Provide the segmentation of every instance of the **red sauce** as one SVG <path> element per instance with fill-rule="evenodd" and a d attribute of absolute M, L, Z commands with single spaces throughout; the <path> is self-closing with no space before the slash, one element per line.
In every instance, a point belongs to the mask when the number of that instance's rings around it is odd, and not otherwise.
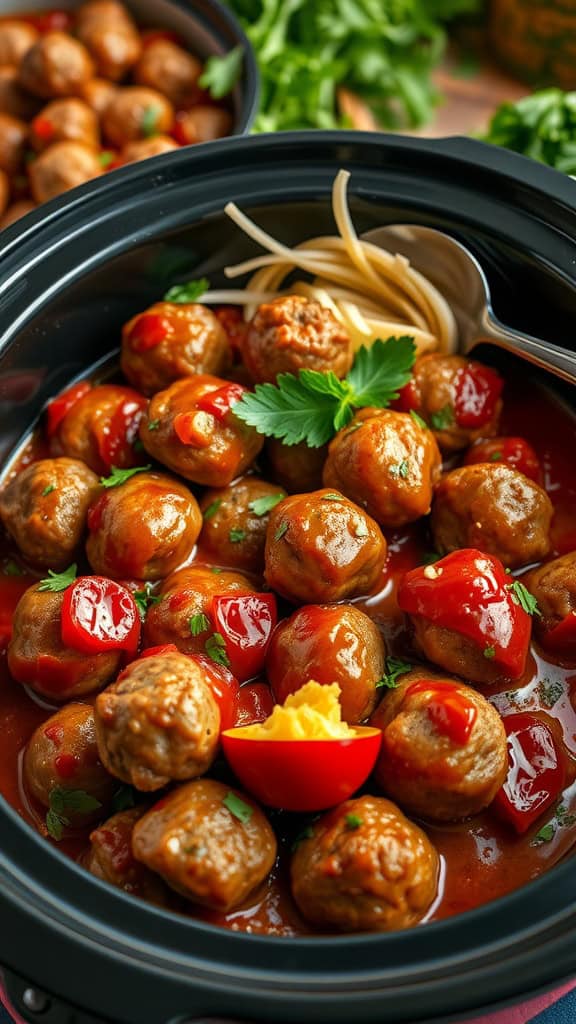
<path fill-rule="evenodd" d="M 430 699 L 426 706 L 427 713 L 437 730 L 456 744 L 465 745 L 469 738 L 477 717 L 477 710 L 473 703 L 452 683 L 441 681 L 435 682 L 428 680 L 423 680 L 409 686 L 406 692 L 406 696 L 412 693 L 423 692 L 430 694 Z"/>

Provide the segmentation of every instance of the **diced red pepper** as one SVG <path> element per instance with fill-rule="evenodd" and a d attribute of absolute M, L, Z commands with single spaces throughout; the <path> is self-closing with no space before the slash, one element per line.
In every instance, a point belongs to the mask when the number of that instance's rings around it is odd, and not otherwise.
<path fill-rule="evenodd" d="M 133 445 L 138 436 L 138 429 L 147 405 L 147 400 L 136 392 L 131 392 L 118 406 L 110 419 L 97 422 L 99 429 L 95 430 L 99 455 L 105 466 L 109 469 L 113 466 L 120 468 L 127 468 L 134 464 L 134 456 Z"/>
<path fill-rule="evenodd" d="M 514 679 L 519 677 L 524 669 L 531 635 L 531 618 L 514 600 L 510 588 L 510 578 L 499 560 L 476 549 L 461 549 L 446 556 L 431 566 L 422 566 L 408 572 L 401 580 L 398 592 L 398 602 L 401 609 L 409 614 L 419 615 L 443 628 L 455 631 L 473 642 L 503 674 Z"/>
<path fill-rule="evenodd" d="M 53 138 L 56 129 L 53 123 L 47 118 L 39 114 L 32 122 L 32 131 L 40 140 L 48 142 Z"/>
<path fill-rule="evenodd" d="M 175 142 L 176 142 L 181 146 L 186 146 L 191 143 L 186 126 L 186 122 L 182 115 L 177 115 L 172 128 L 171 135 Z"/>
<path fill-rule="evenodd" d="M 509 770 L 506 781 L 496 796 L 493 805 L 495 810 L 520 834 L 525 833 L 544 812 L 556 801 L 565 786 L 566 777 L 564 760 L 551 729 L 543 720 L 530 713 L 521 713 L 506 716 L 503 720 L 508 739 Z"/>
<path fill-rule="evenodd" d="M 263 722 L 271 715 L 274 707 L 274 699 L 270 687 L 265 683 L 255 681 L 246 683 L 239 688 L 236 700 L 236 713 L 234 727 L 240 727 Z"/>
<path fill-rule="evenodd" d="M 217 419 L 222 421 L 231 410 L 236 403 L 247 393 L 248 389 L 241 385 L 236 383 L 230 383 L 218 389 L 206 393 L 199 398 L 195 403 L 197 408 L 211 414 Z"/>
<path fill-rule="evenodd" d="M 406 696 L 411 693 L 425 692 L 430 694 L 430 698 L 426 706 L 426 711 L 430 719 L 439 733 L 447 737 L 452 742 L 459 745 L 465 745 L 468 741 L 477 717 L 477 710 L 475 706 L 466 696 L 458 686 L 447 681 L 420 680 L 408 687 L 406 691 Z"/>
<path fill-rule="evenodd" d="M 70 12 L 63 10 L 57 9 L 40 14 L 29 16 L 28 20 L 35 26 L 40 33 L 57 32 L 70 32 L 73 26 L 73 18 Z"/>
<path fill-rule="evenodd" d="M 540 639 L 542 646 L 562 656 L 563 655 L 567 657 L 573 655 L 576 651 L 576 611 L 571 611 L 552 629 L 547 631 Z"/>
<path fill-rule="evenodd" d="M 166 316 L 150 313 L 144 313 L 136 319 L 131 329 L 129 337 L 130 346 L 134 352 L 140 353 L 148 351 L 162 343 L 172 332 L 172 325 Z"/>
<path fill-rule="evenodd" d="M 74 385 L 60 394 L 48 404 L 46 411 L 46 431 L 49 439 L 53 436 L 61 422 L 74 405 L 91 390 L 92 385 L 87 380 Z"/>
<path fill-rule="evenodd" d="M 456 421 L 459 426 L 466 429 L 477 429 L 488 423 L 494 415 L 497 403 L 503 390 L 503 380 L 496 371 L 479 363 L 471 362 L 457 373 L 456 390 L 454 408 Z"/>
<path fill-rule="evenodd" d="M 70 779 L 76 774 L 78 767 L 78 759 L 75 755 L 68 753 L 64 753 L 57 756 L 54 760 L 54 766 L 57 774 L 63 779 Z"/>
<path fill-rule="evenodd" d="M 80 577 L 65 591 L 61 613 L 61 634 L 63 645 L 87 654 L 95 654 L 116 650 L 122 650 L 134 655 L 138 647 L 141 621 L 137 606 L 131 594 L 115 581 L 99 576 Z"/>
<path fill-rule="evenodd" d="M 270 593 L 259 593 L 240 596 L 223 596 L 214 598 L 211 605 L 211 617 L 216 632 L 220 633 L 224 639 L 226 653 L 229 659 L 231 671 L 240 682 L 253 678 L 263 671 L 267 651 L 272 632 L 277 622 L 277 609 L 275 596 Z"/>
<path fill-rule="evenodd" d="M 418 411 L 420 406 L 420 397 L 415 380 L 412 377 L 405 386 L 400 391 L 397 399 L 391 403 L 391 407 L 397 411 L 405 412 Z"/>
<path fill-rule="evenodd" d="M 476 442 L 469 449 L 464 460 L 464 465 L 488 462 L 501 462 L 521 472 L 526 476 L 540 484 L 542 474 L 538 457 L 530 444 L 521 437 L 497 437 L 488 439 L 482 439 Z"/>

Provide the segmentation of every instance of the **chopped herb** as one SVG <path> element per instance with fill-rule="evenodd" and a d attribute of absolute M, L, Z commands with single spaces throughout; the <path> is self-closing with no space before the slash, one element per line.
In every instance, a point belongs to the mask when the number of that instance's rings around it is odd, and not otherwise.
<path fill-rule="evenodd" d="M 191 636 L 196 637 L 210 628 L 210 619 L 203 613 L 197 613 L 191 617 L 189 621 Z"/>
<path fill-rule="evenodd" d="M 204 646 L 206 654 L 215 662 L 225 667 L 229 667 L 230 661 L 226 651 L 226 646 L 224 638 L 221 633 L 215 632 L 207 639 Z"/>
<path fill-rule="evenodd" d="M 555 829 L 553 823 L 547 823 L 537 832 L 530 845 L 538 845 L 549 842 L 555 837 Z"/>
<path fill-rule="evenodd" d="M 308 825 L 298 834 L 292 844 L 291 849 L 292 852 L 295 852 L 302 842 L 307 839 L 313 838 L 314 832 L 312 826 Z"/>
<path fill-rule="evenodd" d="M 218 511 L 222 504 L 222 499 L 216 499 L 207 506 L 203 514 L 204 521 L 208 521 L 213 518 Z"/>
<path fill-rule="evenodd" d="M 200 87 L 207 90 L 213 99 L 221 99 L 232 91 L 241 74 L 243 64 L 244 54 L 242 45 L 238 45 L 223 56 L 214 55 L 208 58 L 204 66 L 204 70 L 198 81 Z"/>
<path fill-rule="evenodd" d="M 145 582 L 144 589 L 134 592 L 132 595 L 137 606 L 142 620 L 146 618 L 147 609 L 152 605 L 157 604 L 162 600 L 161 596 L 152 593 L 152 584 L 149 582 Z"/>
<path fill-rule="evenodd" d="M 409 475 L 409 463 L 407 459 L 403 459 L 400 463 L 391 465 L 389 468 L 389 473 L 393 478 L 397 478 L 402 477 L 403 479 L 407 479 Z"/>
<path fill-rule="evenodd" d="M 3 563 L 2 571 L 4 575 L 14 577 L 18 577 L 24 575 L 24 573 L 20 566 L 12 559 L 9 559 Z"/>
<path fill-rule="evenodd" d="M 288 529 L 288 525 L 289 525 L 287 521 L 283 521 L 279 526 L 274 535 L 274 540 L 280 540 L 286 533 Z"/>
<path fill-rule="evenodd" d="M 334 492 L 331 492 L 326 494 L 322 495 L 322 501 L 342 501 L 342 495 Z"/>
<path fill-rule="evenodd" d="M 136 438 L 136 439 L 133 443 L 133 451 L 138 454 L 146 451 L 145 450 L 143 443 L 140 438 Z"/>
<path fill-rule="evenodd" d="M 576 815 L 570 814 L 565 806 L 561 804 L 556 810 L 556 818 L 560 827 L 569 827 L 576 823 Z"/>
<path fill-rule="evenodd" d="M 45 487 L 41 493 L 41 496 L 44 497 L 48 496 L 50 494 L 56 489 L 54 484 L 50 484 Z"/>
<path fill-rule="evenodd" d="M 194 303 L 209 289 L 210 283 L 207 278 L 203 278 L 190 281 L 186 283 L 174 286 L 168 290 L 164 296 L 164 301 L 176 304 Z"/>
<path fill-rule="evenodd" d="M 564 694 L 564 685 L 558 680 L 551 680 L 544 678 L 538 682 L 538 692 L 541 704 L 548 709 L 552 709 L 557 702 Z"/>
<path fill-rule="evenodd" d="M 118 813 L 122 811 L 132 809 L 136 804 L 136 800 L 135 793 L 132 787 L 128 785 L 121 785 L 116 791 L 112 799 L 112 809 L 114 813 Z"/>
<path fill-rule="evenodd" d="M 101 167 L 105 169 L 109 167 L 111 163 L 113 163 L 116 157 L 114 152 L 110 151 L 103 151 L 99 154 L 98 159 Z"/>
<path fill-rule="evenodd" d="M 486 646 L 484 649 L 483 654 L 486 659 L 491 660 L 495 658 L 496 654 L 496 650 L 494 646 Z"/>
<path fill-rule="evenodd" d="M 353 831 L 359 829 L 363 823 L 362 819 L 356 814 L 350 813 L 345 816 L 345 825 L 347 830 Z"/>
<path fill-rule="evenodd" d="M 409 414 L 415 423 L 423 429 L 426 430 L 429 428 L 425 420 L 414 410 L 410 410 Z"/>
<path fill-rule="evenodd" d="M 428 551 L 430 552 L 425 552 L 423 556 L 422 555 L 421 565 L 425 566 L 434 564 L 442 558 L 440 554 L 434 551 Z"/>
<path fill-rule="evenodd" d="M 76 578 L 77 570 L 77 565 L 74 563 L 61 573 L 57 573 L 52 570 L 48 570 L 48 577 L 41 580 L 38 586 L 39 591 L 61 592 L 71 585 Z"/>
<path fill-rule="evenodd" d="M 390 656 L 385 660 L 386 673 L 384 677 L 376 683 L 376 688 L 386 687 L 392 689 L 396 688 L 399 684 L 398 677 L 411 671 L 413 666 L 410 663 L 394 657 Z"/>
<path fill-rule="evenodd" d="M 214 566 L 211 568 L 211 572 L 214 574 L 219 574 L 223 572 L 223 569 L 219 567 Z"/>
<path fill-rule="evenodd" d="M 430 423 L 435 430 L 443 430 L 452 425 L 454 421 L 454 415 L 452 407 L 450 404 L 446 404 L 443 408 L 435 412 L 430 415 Z"/>
<path fill-rule="evenodd" d="M 247 535 L 245 530 L 237 528 L 232 528 L 229 532 L 229 539 L 231 543 L 240 543 L 245 540 Z"/>
<path fill-rule="evenodd" d="M 155 419 L 148 422 L 147 430 L 151 431 L 155 431 L 159 429 L 160 423 L 161 422 L 159 419 Z"/>
<path fill-rule="evenodd" d="M 147 471 L 151 470 L 151 464 L 128 469 L 121 469 L 112 465 L 110 477 L 100 477 L 100 484 L 105 488 L 110 488 L 121 485 L 135 475 Z"/>
<path fill-rule="evenodd" d="M 49 833 L 57 842 L 62 838 L 63 828 L 70 825 L 70 819 L 66 816 L 66 811 L 81 814 L 86 814 L 101 807 L 101 802 L 83 790 L 69 790 L 59 787 L 54 787 L 49 794 L 49 809 L 46 815 L 46 826 Z"/>
<path fill-rule="evenodd" d="M 365 521 L 361 520 L 356 523 L 354 534 L 357 538 L 361 538 L 369 536 L 369 530 L 367 525 Z"/>
<path fill-rule="evenodd" d="M 161 111 L 159 107 L 153 105 L 146 108 L 141 119 L 141 131 L 144 138 L 150 138 L 158 134 L 158 121 Z"/>
<path fill-rule="evenodd" d="M 253 812 L 253 807 L 240 798 L 236 793 L 229 791 L 222 800 L 223 805 L 243 824 L 246 824 L 252 816 Z"/>
<path fill-rule="evenodd" d="M 284 499 L 285 495 L 279 492 L 278 494 L 265 496 L 255 499 L 249 503 L 249 510 L 253 512 L 256 516 L 261 517 L 265 515 L 273 509 L 278 503 Z"/>
<path fill-rule="evenodd" d="M 529 615 L 541 615 L 537 600 L 519 580 L 515 580 L 513 583 L 507 584 L 507 589 L 511 592 L 511 596 L 514 603 L 518 605 Z"/>
<path fill-rule="evenodd" d="M 503 460 L 502 459 L 502 452 L 498 451 L 491 453 L 489 461 L 495 462 Z"/>

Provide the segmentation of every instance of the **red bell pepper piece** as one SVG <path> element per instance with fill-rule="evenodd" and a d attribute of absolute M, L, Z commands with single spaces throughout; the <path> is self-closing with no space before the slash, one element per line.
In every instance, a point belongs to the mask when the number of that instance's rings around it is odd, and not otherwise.
<path fill-rule="evenodd" d="M 421 680 L 407 687 L 406 696 L 411 693 L 425 692 L 430 694 L 430 698 L 426 706 L 426 711 L 436 730 L 454 743 L 462 746 L 466 744 L 470 736 L 477 717 L 477 710 L 475 706 L 457 686 L 447 681 Z"/>
<path fill-rule="evenodd" d="M 542 646 L 560 655 L 568 656 L 573 655 L 576 651 L 576 611 L 571 611 L 552 629 L 547 631 L 540 639 Z"/>
<path fill-rule="evenodd" d="M 236 403 L 247 393 L 248 389 L 241 385 L 236 383 L 229 383 L 222 387 L 206 393 L 199 398 L 195 404 L 198 409 L 210 413 L 217 419 L 222 421 L 231 410 Z"/>
<path fill-rule="evenodd" d="M 521 437 L 496 437 L 488 439 L 481 439 L 469 448 L 464 461 L 464 465 L 488 462 L 501 462 L 521 472 L 526 476 L 540 484 L 542 475 L 539 459 L 531 445 Z"/>
<path fill-rule="evenodd" d="M 49 439 L 53 436 L 61 422 L 74 405 L 91 390 L 92 385 L 87 380 L 74 385 L 60 394 L 48 404 L 46 411 L 46 431 Z"/>
<path fill-rule="evenodd" d="M 519 834 L 523 834 L 556 800 L 564 787 L 566 779 L 565 764 L 551 729 L 543 720 L 530 713 L 511 714 L 503 718 L 508 740 L 509 769 L 506 781 L 495 797 L 493 807 Z"/>
<path fill-rule="evenodd" d="M 420 406 L 420 398 L 416 382 L 412 377 L 405 386 L 400 391 L 396 400 L 391 403 L 391 407 L 397 411 L 405 412 L 418 411 Z"/>
<path fill-rule="evenodd" d="M 55 126 L 49 118 L 39 115 L 32 121 L 32 132 L 40 139 L 47 142 L 51 140 L 55 133 Z"/>
<path fill-rule="evenodd" d="M 270 593 L 258 593 L 239 596 L 223 596 L 214 598 L 211 605 L 211 617 L 216 632 L 222 635 L 231 671 L 240 682 L 253 678 L 263 671 L 267 651 L 272 632 L 277 622 L 277 609 L 275 596 Z"/>
<path fill-rule="evenodd" d="M 531 618 L 514 600 L 510 588 L 510 579 L 499 560 L 476 549 L 462 549 L 448 555 L 431 566 L 422 566 L 408 572 L 401 580 L 398 592 L 398 602 L 401 609 L 409 614 L 419 615 L 441 627 L 458 633 L 475 643 L 478 647 L 504 675 L 514 679 L 519 677 L 524 670 L 530 640 Z"/>
<path fill-rule="evenodd" d="M 503 380 L 497 372 L 481 363 L 470 362 L 467 366 L 459 371 L 456 380 L 456 391 L 454 407 L 455 417 L 458 426 L 468 429 L 476 429 L 488 423 L 494 415 L 495 409 L 503 388 Z"/>
<path fill-rule="evenodd" d="M 132 351 L 139 353 L 146 352 L 162 343 L 172 332 L 172 325 L 167 317 L 159 314 L 144 313 L 137 318 L 130 331 L 129 340 Z"/>
<path fill-rule="evenodd" d="M 94 654 L 117 650 L 122 650 L 134 655 L 138 647 L 141 621 L 137 606 L 130 592 L 115 581 L 99 576 L 77 578 L 65 591 L 61 613 L 61 636 L 64 645 L 87 654 Z"/>
<path fill-rule="evenodd" d="M 69 11 L 57 9 L 36 15 L 31 15 L 28 20 L 35 26 L 40 33 L 57 32 L 71 32 L 73 25 L 73 17 Z"/>
<path fill-rule="evenodd" d="M 138 436 L 138 429 L 147 405 L 147 400 L 136 392 L 132 392 L 126 389 L 127 396 L 118 406 L 109 420 L 97 424 L 101 428 L 96 431 L 98 451 L 101 459 L 108 470 L 114 466 L 121 468 L 127 468 L 134 464 L 134 456 L 133 445 Z"/>

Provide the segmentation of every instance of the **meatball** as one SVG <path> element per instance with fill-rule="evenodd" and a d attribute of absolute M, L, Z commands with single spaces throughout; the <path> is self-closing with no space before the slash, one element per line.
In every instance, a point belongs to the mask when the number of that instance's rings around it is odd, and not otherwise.
<path fill-rule="evenodd" d="M 185 561 L 192 551 L 201 529 L 202 517 L 196 500 L 188 488 L 174 478 L 155 472 L 143 472 L 133 476 L 121 485 L 107 489 L 92 507 L 88 516 L 89 535 L 86 546 L 88 560 L 95 573 L 119 579 L 157 580 L 167 576 Z"/>
<path fill-rule="evenodd" d="M 0 221 L 0 230 L 7 228 L 27 214 L 36 208 L 36 204 L 28 200 L 21 200 L 10 205 L 4 214 Z"/>
<path fill-rule="evenodd" d="M 109 804 L 117 787 L 117 783 L 102 765 L 97 749 L 93 709 L 88 704 L 70 703 L 58 711 L 35 730 L 26 748 L 24 758 L 24 776 L 27 789 L 45 807 L 51 807 L 51 795 L 54 789 L 69 791 L 83 791 L 98 802 L 98 807 L 89 811 L 79 811 L 68 805 L 64 796 L 62 814 L 75 827 L 85 825 L 102 816 L 102 807 Z"/>
<path fill-rule="evenodd" d="M 550 548 L 549 532 L 554 507 L 545 491 L 518 471 L 499 463 L 479 463 L 454 470 L 444 476 L 436 491 L 432 513 L 431 526 L 436 549 L 442 554 L 461 548 L 477 548 L 498 558 L 506 567 L 514 568 L 544 559 Z"/>
<path fill-rule="evenodd" d="M 122 164 L 127 164 L 144 160 L 169 152 L 179 148 L 178 144 L 168 136 L 159 135 L 149 139 L 137 140 L 126 145 L 121 152 L 120 160 Z"/>
<path fill-rule="evenodd" d="M 573 653 L 576 646 L 576 629 L 571 626 L 563 638 L 560 633 L 551 638 L 548 635 L 569 617 L 574 617 L 576 610 L 576 552 L 570 552 L 543 565 L 531 572 L 526 580 L 529 590 L 537 600 L 540 615 L 534 617 L 534 626 L 537 637 L 545 647 L 550 643 L 567 653 Z"/>
<path fill-rule="evenodd" d="M 136 86 L 131 86 L 118 89 L 102 114 L 102 126 L 104 134 L 110 143 L 119 148 L 128 143 L 160 134 L 165 135 L 170 133 L 174 122 L 174 110 L 166 98 L 157 91 Z"/>
<path fill-rule="evenodd" d="M 542 472 L 538 456 L 530 444 L 524 438 L 518 437 L 502 436 L 489 439 L 481 439 L 477 441 L 469 448 L 463 461 L 464 466 L 478 463 L 502 462 L 522 473 L 540 485 L 542 484 Z"/>
<path fill-rule="evenodd" d="M 202 71 L 202 66 L 199 60 L 168 39 L 157 39 L 149 43 L 144 49 L 139 61 L 134 70 L 134 78 L 137 84 L 156 90 L 164 94 L 177 109 L 182 109 L 197 101 L 200 91 L 197 83 Z"/>
<path fill-rule="evenodd" d="M 98 121 L 96 116 L 89 106 L 79 98 L 65 98 L 53 101 L 43 109 L 30 126 L 30 142 L 33 149 L 39 153 L 55 142 L 72 141 L 80 143 L 90 148 L 97 149 L 100 143 Z"/>
<path fill-rule="evenodd" d="M 441 471 L 441 456 L 432 433 L 411 418 L 408 414 L 373 408 L 366 408 L 357 413 L 351 424 L 339 431 L 329 446 L 323 477 L 325 486 L 336 488 L 369 512 L 384 527 L 397 527 L 419 519 L 430 511 L 434 486 L 438 481 Z"/>
<path fill-rule="evenodd" d="M 224 487 L 247 470 L 262 448 L 263 437 L 235 416 L 229 397 L 239 398 L 240 387 L 213 376 L 197 374 L 175 382 L 152 398 L 140 428 L 140 437 L 147 452 L 154 458 L 186 479 L 210 487 Z"/>
<path fill-rule="evenodd" d="M 97 152 L 92 148 L 78 142 L 65 141 L 52 144 L 36 159 L 29 164 L 28 171 L 31 191 L 35 201 L 40 204 L 58 196 L 65 192 L 101 175 L 102 171 Z"/>
<path fill-rule="evenodd" d="M 34 565 L 60 570 L 69 565 L 81 542 L 85 528 L 88 507 L 98 490 L 98 478 L 83 462 L 67 458 L 41 460 L 28 466 L 15 476 L 0 494 L 0 518 L 5 528 L 15 541 L 24 558 Z"/>
<path fill-rule="evenodd" d="M 171 781 L 191 779 L 207 771 L 215 757 L 219 741 L 220 712 L 205 672 L 200 664 L 176 651 L 147 657 L 132 663 L 117 680 L 97 697 L 94 710 L 98 748 L 103 763 L 111 774 L 142 791 L 156 791 Z"/>
<path fill-rule="evenodd" d="M 310 605 L 302 607 L 278 625 L 272 637 L 267 656 L 267 675 L 277 702 L 283 704 L 287 697 L 312 679 L 321 684 L 338 683 L 341 691 L 340 698 L 343 719 L 351 725 L 364 720 L 375 707 L 379 694 L 378 685 L 385 673 L 385 644 L 377 628 L 370 618 L 355 606 L 344 605 Z"/>
<path fill-rule="evenodd" d="M 176 136 L 182 145 L 188 145 L 212 141 L 231 134 L 233 126 L 233 119 L 229 111 L 219 107 L 204 105 L 197 105 L 190 110 L 179 114 L 176 123 Z"/>
<path fill-rule="evenodd" d="M 116 93 L 117 87 L 108 80 L 100 78 L 93 78 L 84 83 L 79 93 L 79 97 L 94 113 L 99 119 L 103 116 L 104 112 Z"/>
<path fill-rule="evenodd" d="M 271 475 L 285 488 L 288 493 L 302 493 L 307 491 L 316 490 L 322 487 L 322 474 L 329 447 L 310 448 L 305 442 L 292 446 L 288 446 L 275 439 L 268 439 L 266 443 L 266 455 L 271 468 Z"/>
<path fill-rule="evenodd" d="M 54 31 L 42 35 L 26 53 L 20 65 L 19 74 L 20 85 L 29 92 L 43 99 L 72 96 L 77 95 L 87 81 L 93 77 L 94 67 L 87 49 L 77 40 L 67 33 Z"/>
<path fill-rule="evenodd" d="M 204 520 L 200 541 L 202 551 L 222 564 L 262 574 L 264 567 L 264 553 L 267 527 L 271 508 L 286 496 L 283 488 L 248 475 L 225 488 L 205 492 L 200 504 Z"/>
<path fill-rule="evenodd" d="M 370 720 L 370 724 L 382 730 L 382 745 L 374 776 L 388 796 L 399 803 L 407 812 L 436 821 L 454 821 L 476 814 L 489 805 L 505 780 L 508 768 L 506 733 L 499 714 L 485 698 L 466 684 L 457 680 L 436 677 L 423 670 L 404 675 L 397 689 L 389 691 Z"/>
<path fill-rule="evenodd" d="M 19 73 L 16 66 L 0 66 L 0 111 L 19 119 L 27 120 L 35 116 L 41 106 L 41 101 L 28 93 L 19 85 Z"/>
<path fill-rule="evenodd" d="M 171 574 L 165 581 L 160 591 L 160 601 L 152 605 L 148 611 L 143 630 L 145 646 L 154 646 L 174 643 L 181 652 L 201 654 L 205 653 L 205 645 L 213 630 L 211 626 L 193 635 L 190 623 L 194 616 L 208 616 L 214 596 L 243 595 L 253 592 L 254 588 L 248 579 L 239 573 L 221 571 L 215 572 L 205 566 L 194 565 Z"/>
<path fill-rule="evenodd" d="M 435 354 L 422 355 L 415 363 L 412 379 L 401 393 L 399 406 L 406 411 L 412 410 L 422 417 L 431 428 L 442 451 L 449 453 L 465 448 L 481 437 L 490 437 L 496 434 L 502 407 L 500 396 L 503 384 L 502 379 L 493 369 L 459 355 Z"/>
<path fill-rule="evenodd" d="M 59 422 L 50 440 L 51 454 L 64 455 L 82 460 L 96 473 L 108 474 L 112 466 L 127 468 L 135 466 L 139 463 L 133 448 L 139 422 L 146 404 L 145 399 L 132 389 L 115 385 L 101 385 L 91 389 L 76 401 Z"/>
<path fill-rule="evenodd" d="M 162 879 L 135 860 L 131 849 L 133 830 L 135 825 L 147 808 L 141 806 L 128 809 L 115 814 L 90 834 L 90 848 L 83 862 L 88 871 L 98 878 L 132 895 L 162 906 L 166 905 L 168 894 Z"/>
<path fill-rule="evenodd" d="M 341 495 L 329 490 L 320 490 L 315 492 L 287 497 L 272 510 L 268 526 L 265 551 L 265 578 L 270 587 L 294 603 L 333 602 L 368 593 L 378 582 L 386 561 L 387 545 L 379 527 L 363 510 Z"/>
<path fill-rule="evenodd" d="M 439 860 L 436 850 L 422 830 L 408 820 L 394 804 L 383 798 L 366 795 L 345 802 L 321 817 L 312 827 L 310 837 L 299 842 L 291 863 L 291 883 L 293 896 L 303 916 L 314 925 L 323 928 L 336 928 L 342 931 L 389 931 L 411 927 L 419 921 L 429 909 L 436 895 L 438 882 Z"/>
<path fill-rule="evenodd" d="M 178 379 L 195 374 L 216 374 L 224 372 L 232 358 L 227 336 L 215 315 L 208 307 L 194 303 L 159 302 L 128 321 L 123 330 L 121 361 L 122 371 L 130 383 L 145 394 L 151 395 L 167 387 Z M 134 145 L 149 146 L 158 140 L 148 140 Z"/>
<path fill-rule="evenodd" d="M 30 22 L 7 18 L 0 21 L 0 65 L 10 65 L 17 66 L 27 52 L 36 42 L 39 35 L 38 31 Z"/>
<path fill-rule="evenodd" d="M 15 175 L 23 165 L 25 151 L 28 135 L 27 125 L 21 120 L 6 113 L 0 113 L 0 169 L 10 176 Z"/>
<path fill-rule="evenodd" d="M 92 0 L 81 5 L 77 12 L 76 31 L 79 38 L 87 48 L 95 62 L 99 73 L 102 77 L 115 81 L 121 80 L 136 63 L 140 57 L 142 45 L 138 30 L 127 8 L 114 0 Z"/>
<path fill-rule="evenodd" d="M 214 780 L 200 779 L 179 787 L 158 803 L 139 820 L 135 826 L 132 845 L 134 856 L 152 870 L 160 874 L 172 888 L 194 902 L 221 911 L 228 911 L 242 903 L 267 876 L 274 865 L 277 847 L 274 833 L 263 812 L 251 799 Z M 241 818 L 233 811 L 238 802 L 244 811 Z"/>
<path fill-rule="evenodd" d="M 61 611 L 65 592 L 41 591 L 36 584 L 25 591 L 17 605 L 13 617 L 12 636 L 8 649 L 8 668 L 13 678 L 54 701 L 63 702 L 97 690 L 106 685 L 116 674 L 123 654 L 117 651 L 88 655 L 64 646 L 61 636 Z"/>
<path fill-rule="evenodd" d="M 351 340 L 346 330 L 329 309 L 317 302 L 297 295 L 289 295 L 261 305 L 250 323 L 243 348 L 243 361 L 255 382 L 275 382 L 278 374 L 288 372 L 296 375 L 302 368 L 323 372 L 330 371 L 343 378 L 352 366 L 353 352 Z"/>

